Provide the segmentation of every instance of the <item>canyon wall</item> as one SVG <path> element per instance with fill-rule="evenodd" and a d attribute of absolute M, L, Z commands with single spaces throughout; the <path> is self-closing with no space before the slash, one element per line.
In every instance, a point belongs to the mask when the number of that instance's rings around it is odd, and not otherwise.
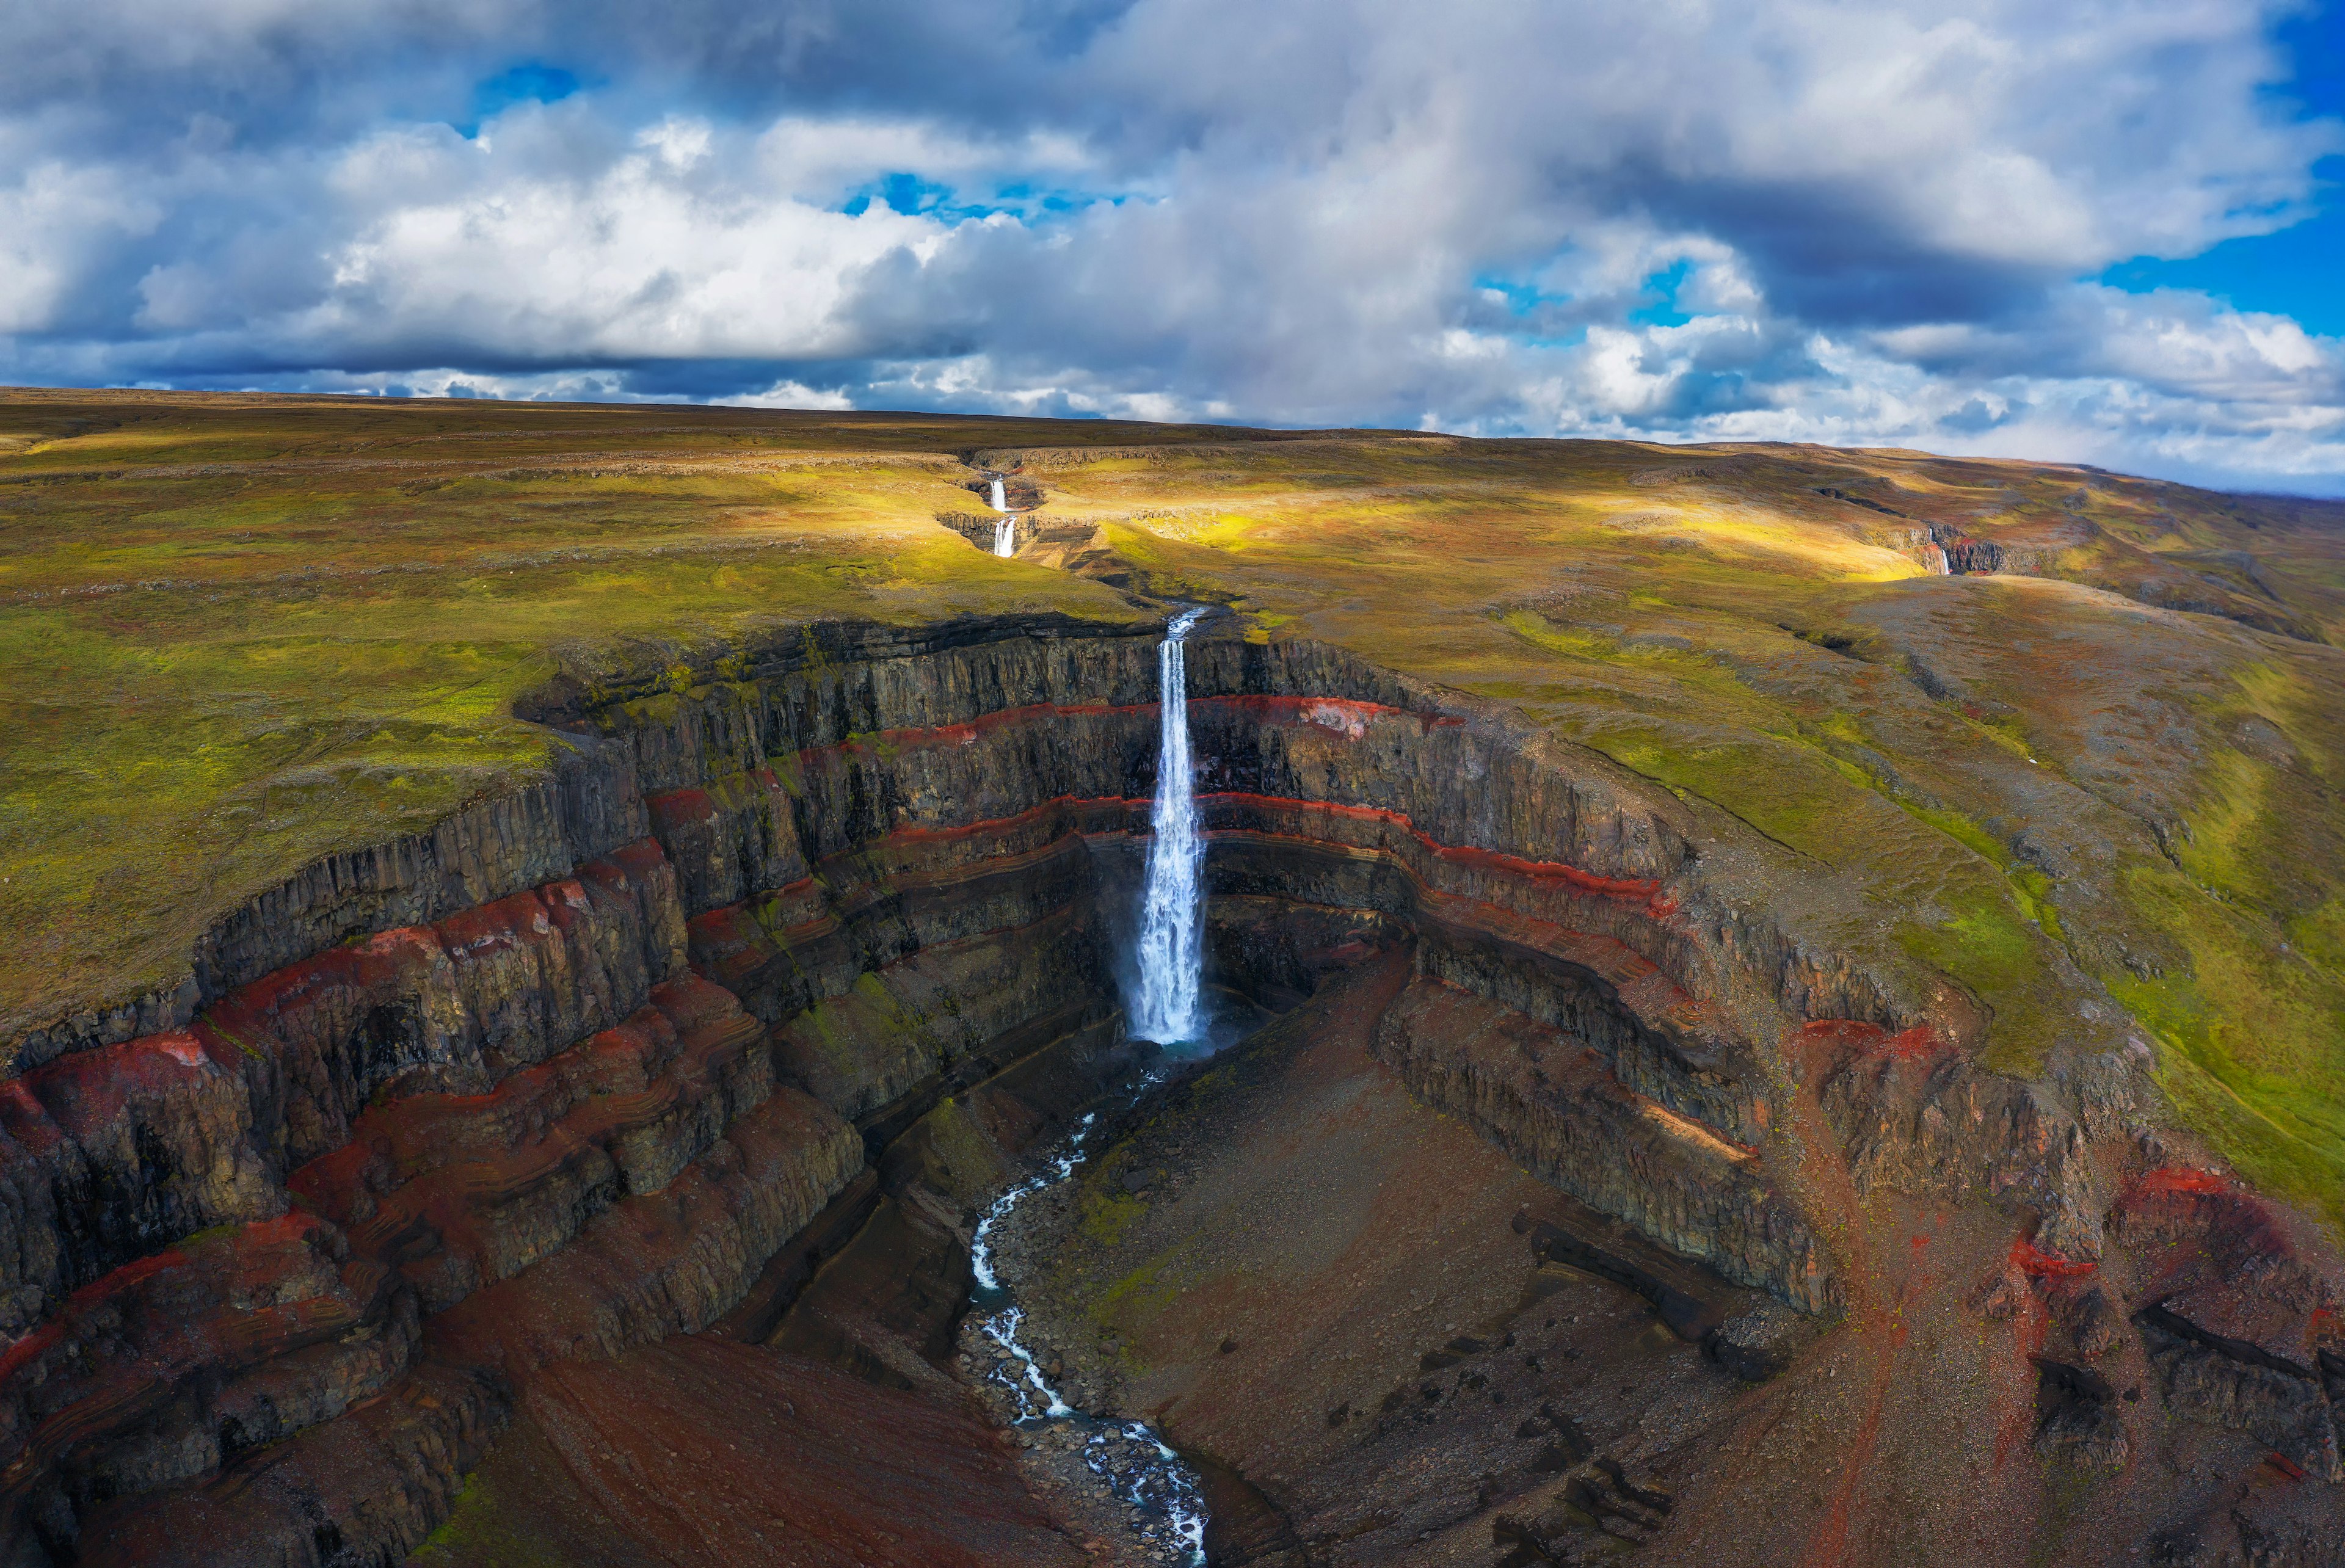
<path fill-rule="evenodd" d="M 198 1561 L 225 1539 L 255 1562 L 338 1563 L 394 1560 L 422 1540 L 516 1395 L 546 1368 L 716 1324 L 909 1120 L 1014 1063 L 1112 1037 L 1123 916 L 1156 768 L 1154 630 L 1030 618 L 898 629 L 826 626 L 647 677 L 557 681 L 524 713 L 561 736 L 561 760 L 542 781 L 410 839 L 326 860 L 214 927 L 176 988 L 18 1041 L 0 1116 L 0 1563 Z M 2007 1206 L 2039 1269 L 2014 1266 L 2023 1293 L 2097 1257 L 2108 1199 L 2088 1167 L 2085 1110 L 1968 1064 L 1979 1023 L 1959 998 L 1833 953 L 1771 916 L 1762 891 L 1783 869 L 1664 790 L 1484 706 L 1316 644 L 1205 637 L 1187 661 L 1211 895 L 1273 910 L 1299 933 L 1373 916 L 1412 942 L 1411 978 L 1378 1025 L 1376 1049 L 1416 1095 L 1459 1116 L 1534 1174 L 1731 1278 L 1812 1312 L 1840 1306 L 1844 1290 L 1800 1163 L 1822 1151 L 1863 1183 L 1978 1196 Z M 2205 1307 L 2160 1308 L 2180 1387 L 2220 1421 L 2280 1421 L 2222 1378 L 2244 1361 L 2217 1320 L 2243 1310 L 2211 1281 Z M 2305 1433 L 2327 1421 L 2324 1347 L 2306 1340 L 2284 1391 Z M 2299 1270 L 2265 1292 L 2310 1323 L 2323 1287 Z M 1787 1135 L 1805 1093 L 1829 1147 Z M 1308 943 L 1264 962 L 1307 986 Z"/>

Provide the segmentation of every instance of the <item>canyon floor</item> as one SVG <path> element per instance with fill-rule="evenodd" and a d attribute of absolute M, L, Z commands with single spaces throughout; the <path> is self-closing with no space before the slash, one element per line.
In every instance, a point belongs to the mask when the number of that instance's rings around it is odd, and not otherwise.
<path fill-rule="evenodd" d="M 1000 1259 L 1041 1354 L 1082 1409 L 1152 1423 L 1201 1478 L 1217 1563 L 2338 1563 L 2345 1551 L 2345 505 L 2211 493 L 2068 465 L 1765 445 L 1699 447 L 912 416 L 99 392 L 0 391 L 0 1563 L 1068 1563 L 1150 1561 L 1067 1430 L 1008 1423 L 969 1307 L 973 1226 L 1091 1115 L 1089 1158 L 1004 1229 Z M 1240 1039 L 1199 1063 L 1124 1038 L 1135 901 L 1159 764 L 1156 642 L 1180 605 L 1204 605 L 1186 673 L 1213 979 Z M 1017 511 L 998 557 L 995 482 Z"/>

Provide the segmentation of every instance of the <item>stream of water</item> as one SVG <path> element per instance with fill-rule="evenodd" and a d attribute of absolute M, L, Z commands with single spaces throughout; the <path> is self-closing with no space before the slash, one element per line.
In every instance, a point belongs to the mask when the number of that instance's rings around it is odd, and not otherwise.
<path fill-rule="evenodd" d="M 1016 514 L 1008 509 L 1004 481 L 996 478 L 990 483 L 990 504 L 999 515 L 995 530 L 993 553 L 998 557 L 1010 557 L 1015 553 L 1015 532 Z"/>
<path fill-rule="evenodd" d="M 1149 1544 L 1169 1549 L 1196 1568 L 1205 1563 L 1203 1538 L 1208 1516 L 1196 1474 L 1142 1421 L 1105 1420 L 1077 1410 L 1049 1382 L 1033 1352 L 1018 1338 L 1025 1314 L 1000 1283 L 991 1262 L 994 1233 L 1026 1198 L 1072 1178 L 1085 1158 L 1083 1144 L 1095 1128 L 1096 1115 L 1088 1113 L 1038 1174 L 998 1198 L 978 1225 L 970 1251 L 980 1332 L 1006 1353 L 990 1375 L 1013 1398 L 1016 1424 L 1025 1428 L 1066 1421 L 1082 1437 L 1081 1454 L 1087 1468 L 1135 1512 L 1137 1534 Z M 1162 1080 L 1162 1073 L 1145 1076 L 1132 1095 L 1135 1099 Z"/>
<path fill-rule="evenodd" d="M 1103 1420 L 1074 1409 L 1050 1382 L 1033 1353 L 1018 1337 L 1025 1314 L 996 1276 L 992 1251 L 994 1233 L 1027 1197 L 1070 1179 L 1086 1158 L 1083 1147 L 1096 1122 L 1089 1114 L 1036 1174 L 993 1202 L 975 1230 L 971 1256 L 980 1331 L 1004 1353 L 990 1375 L 1011 1394 L 1020 1426 L 1065 1421 L 1078 1428 L 1086 1466 L 1136 1512 L 1141 1538 L 1202 1568 L 1207 1512 L 1196 1475 L 1145 1421 Z M 1171 622 L 1160 651 L 1160 753 L 1152 823 L 1154 833 L 1146 867 L 1136 989 L 1129 1008 L 1132 1037 L 1193 1052 L 1211 1053 L 1203 993 L 1200 877 L 1203 849 L 1195 821 L 1193 760 L 1187 723 L 1183 642 L 1204 611 L 1186 610 Z M 1143 1076 L 1132 1094 L 1134 1101 L 1164 1080 L 1162 1068 Z"/>
<path fill-rule="evenodd" d="M 1169 1046 L 1202 1037 L 1202 922 L 1200 878 L 1203 849 L 1196 821 L 1185 687 L 1184 641 L 1205 610 L 1193 607 L 1173 619 L 1160 647 L 1160 750 L 1152 818 L 1153 834 L 1146 865 L 1135 989 L 1130 1006 L 1132 1034 Z"/>

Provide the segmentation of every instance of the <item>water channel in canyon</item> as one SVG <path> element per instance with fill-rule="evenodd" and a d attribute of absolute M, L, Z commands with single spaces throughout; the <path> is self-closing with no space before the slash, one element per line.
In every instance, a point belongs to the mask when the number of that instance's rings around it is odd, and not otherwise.
<path fill-rule="evenodd" d="M 1084 1466 L 1126 1506 L 1142 1543 L 1193 1565 L 1203 1565 L 1207 1512 L 1197 1474 L 1144 1421 L 1107 1419 L 1074 1409 L 1047 1380 L 1044 1368 L 1018 1335 L 1025 1314 L 993 1267 L 995 1235 L 1028 1198 L 1072 1179 L 1087 1157 L 1085 1143 L 1101 1128 L 1094 1111 L 1042 1162 L 1040 1171 L 995 1199 L 976 1229 L 970 1253 L 979 1333 L 998 1351 L 990 1377 L 1009 1393 L 1009 1409 L 1020 1429 L 1063 1423 L 1081 1437 Z M 1139 1077 L 1126 1103 L 1136 1104 L 1162 1083 L 1179 1060 L 1210 1055 L 1215 1043 L 1203 984 L 1202 886 L 1203 847 L 1194 806 L 1194 765 L 1186 713 L 1183 641 L 1206 612 L 1199 606 L 1174 617 L 1158 651 L 1160 690 L 1159 755 L 1134 984 L 1128 1009 L 1130 1035 L 1165 1047 L 1172 1057 Z"/>

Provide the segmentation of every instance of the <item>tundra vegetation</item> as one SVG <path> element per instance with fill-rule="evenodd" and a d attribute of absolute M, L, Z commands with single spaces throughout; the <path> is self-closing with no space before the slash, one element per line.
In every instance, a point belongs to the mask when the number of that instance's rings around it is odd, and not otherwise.
<path fill-rule="evenodd" d="M 208 925 L 329 851 L 416 830 L 547 768 L 555 739 L 514 709 L 555 682 L 590 694 L 665 671 L 679 689 L 726 679 L 742 647 L 819 621 L 912 625 L 958 615 L 1049 612 L 1135 624 L 1177 599 L 1229 605 L 1256 642 L 1309 638 L 1511 709 L 1691 801 L 1705 802 L 1862 892 L 1836 940 L 1943 974 L 1985 1014 L 1984 1064 L 2027 1075 L 2082 1017 L 2130 1016 L 2176 1115 L 2265 1189 L 2345 1225 L 2345 506 L 2218 494 L 2070 466 L 1779 446 L 1702 447 L 734 410 L 23 391 L 0 399 L 0 1038 L 173 986 Z M 983 511 L 972 477 L 1012 470 L 1044 503 L 1017 559 L 996 560 L 938 520 Z"/>

